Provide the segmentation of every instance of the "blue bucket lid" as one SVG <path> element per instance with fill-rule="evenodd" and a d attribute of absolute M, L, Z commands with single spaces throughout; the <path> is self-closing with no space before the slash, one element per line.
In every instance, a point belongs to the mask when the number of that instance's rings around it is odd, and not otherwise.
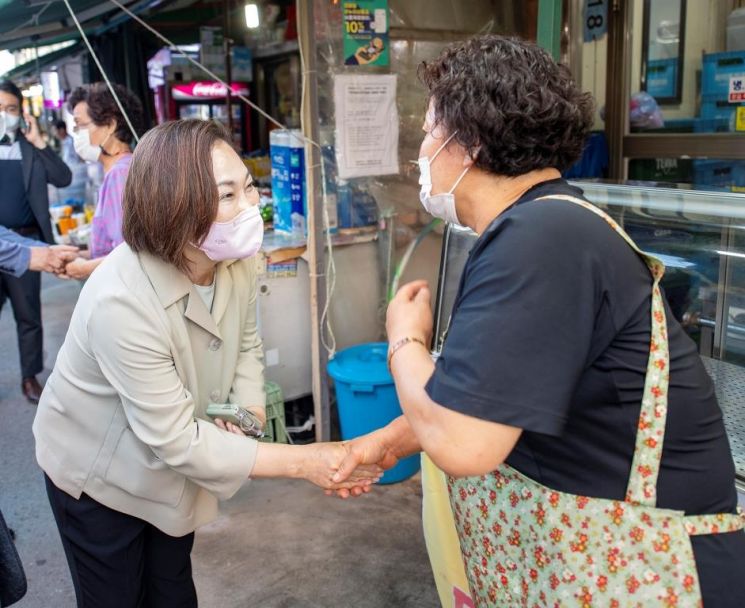
<path fill-rule="evenodd" d="M 335 357 L 328 364 L 328 372 L 334 380 L 349 383 L 364 383 L 376 385 L 393 384 L 393 379 L 387 367 L 387 358 L 388 344 L 384 342 L 362 344 L 345 349 L 337 353 Z"/>

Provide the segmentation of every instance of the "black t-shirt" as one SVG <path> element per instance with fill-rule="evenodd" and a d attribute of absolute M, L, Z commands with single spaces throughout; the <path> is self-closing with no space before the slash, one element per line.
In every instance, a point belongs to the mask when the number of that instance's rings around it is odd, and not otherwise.
<path fill-rule="evenodd" d="M 568 493 L 623 500 L 629 478 L 649 350 L 652 277 L 645 263 L 602 218 L 570 201 L 535 199 L 553 195 L 583 196 L 582 191 L 559 179 L 537 185 L 491 223 L 474 245 L 464 269 L 445 344 L 426 389 L 433 401 L 464 414 L 517 427 L 525 430 L 506 463 L 545 486 Z M 696 347 L 666 306 L 670 355 L 669 407 L 658 487 L 657 507 L 683 510 L 689 514 L 734 512 L 737 502 L 734 465 L 713 385 L 701 362 Z M 745 600 L 745 532 L 692 537 L 706 606 L 741 606 Z"/>

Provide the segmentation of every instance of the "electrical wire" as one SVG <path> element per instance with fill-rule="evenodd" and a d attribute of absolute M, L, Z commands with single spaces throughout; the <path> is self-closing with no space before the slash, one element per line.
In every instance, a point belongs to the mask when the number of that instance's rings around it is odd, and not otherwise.
<path fill-rule="evenodd" d="M 168 46 L 172 50 L 183 56 L 188 61 L 203 71 L 213 79 L 223 85 L 232 97 L 238 98 L 262 116 L 278 127 L 282 129 L 288 130 L 288 127 L 270 115 L 259 106 L 243 95 L 232 91 L 230 87 L 224 80 L 198 61 L 194 59 L 181 49 L 173 42 L 152 27 L 137 15 L 122 4 L 117 0 L 108 0 Z M 303 136 L 294 135 L 295 138 L 315 146 L 320 147 L 317 143 Z"/>
<path fill-rule="evenodd" d="M 431 221 L 421 230 L 417 236 L 408 246 L 397 266 L 392 280 L 390 286 L 388 294 L 388 301 L 392 300 L 398 290 L 398 286 L 402 275 L 412 256 L 415 250 L 427 235 L 443 222 L 441 219 L 436 218 Z"/>
<path fill-rule="evenodd" d="M 291 137 L 305 144 L 316 147 L 319 151 L 322 195 L 322 213 L 328 251 L 326 274 L 326 295 L 324 308 L 321 317 L 321 342 L 330 359 L 334 357 L 336 350 L 336 340 L 329 317 L 330 305 L 335 287 L 336 277 L 336 269 L 333 254 L 333 245 L 330 233 L 330 219 L 328 211 L 328 197 L 326 185 L 326 173 L 322 146 L 308 137 L 294 133 L 286 126 L 243 95 L 238 93 L 233 93 L 229 85 L 215 73 L 180 49 L 177 45 L 153 28 L 132 11 L 116 0 L 109 1 L 166 44 L 216 81 L 222 84 L 231 95 L 235 96 L 279 128 L 287 130 Z M 128 116 L 122 107 L 107 77 L 70 6 L 68 0 L 64 0 L 99 69 L 103 74 L 109 87 L 133 132 Z M 303 86 L 300 106 L 304 105 L 307 86 L 305 79 L 307 73 L 301 44 L 299 45 L 303 78 Z M 310 165 L 310 170 L 315 169 L 316 165 Z M 328 332 L 328 341 L 325 339 Z M 136 134 L 135 138 L 139 141 Z"/>
<path fill-rule="evenodd" d="M 320 320 L 321 329 L 320 334 L 320 341 L 327 353 L 328 359 L 334 359 L 337 343 L 329 316 L 331 302 L 336 284 L 336 270 L 330 226 L 330 219 L 328 211 L 328 205 L 324 156 L 322 147 L 319 146 L 319 152 L 321 175 L 323 227 L 325 231 L 327 251 L 326 278 L 325 284 L 326 290 L 324 306 Z M 308 85 L 306 77 L 309 73 L 306 68 L 305 57 L 303 51 L 303 44 L 298 44 L 301 64 L 302 81 L 301 100 L 301 122 L 304 122 L 305 108 Z M 298 29 L 298 36 L 307 35 L 304 25 L 306 19 L 299 19 L 301 25 Z M 302 2 L 298 2 L 299 15 L 303 11 Z M 328 343 L 325 337 L 328 332 Z"/>
<path fill-rule="evenodd" d="M 116 92 L 91 45 L 87 36 L 76 16 L 68 0 L 63 0 L 79 32 L 105 81 L 121 112 L 136 142 L 139 143 L 139 136 L 132 124 L 129 117 L 122 104 Z"/>
<path fill-rule="evenodd" d="M 320 163 L 323 218 L 324 227 L 326 234 L 326 245 L 328 249 L 328 257 L 326 271 L 326 300 L 321 317 L 321 342 L 329 357 L 333 358 L 336 351 L 336 341 L 329 318 L 330 302 L 335 286 L 336 269 L 333 254 L 333 246 L 329 228 L 330 220 L 328 212 L 328 197 L 326 185 L 326 173 L 322 145 L 303 135 L 298 135 L 242 94 L 232 92 L 230 85 L 209 69 L 183 51 L 174 43 L 152 27 L 117 0 L 108 0 L 171 48 L 181 55 L 216 81 L 222 84 L 231 96 L 235 96 L 276 126 L 287 131 L 291 137 L 303 143 L 318 148 Z M 302 45 L 299 45 L 303 75 L 303 86 L 301 98 L 301 107 L 304 102 L 307 86 L 305 79 L 307 72 L 304 67 L 305 61 L 302 52 Z M 329 342 L 326 341 L 324 327 L 329 336 Z M 309 169 L 315 169 L 317 165 L 311 165 Z"/>

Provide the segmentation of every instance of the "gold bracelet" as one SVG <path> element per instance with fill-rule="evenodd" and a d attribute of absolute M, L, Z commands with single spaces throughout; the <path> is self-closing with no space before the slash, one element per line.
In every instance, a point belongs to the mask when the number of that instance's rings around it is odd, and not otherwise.
<path fill-rule="evenodd" d="M 389 347 L 388 355 L 387 359 L 387 363 L 389 371 L 391 371 L 391 363 L 393 355 L 401 348 L 407 344 L 414 342 L 418 343 L 427 348 L 427 346 L 424 341 L 419 338 L 415 337 L 404 337 L 399 340 Z"/>

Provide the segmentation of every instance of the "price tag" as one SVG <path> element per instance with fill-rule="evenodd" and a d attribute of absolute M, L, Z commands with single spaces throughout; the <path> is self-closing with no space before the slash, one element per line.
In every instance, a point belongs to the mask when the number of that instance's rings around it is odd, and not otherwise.
<path fill-rule="evenodd" d="M 584 13 L 583 12 L 584 24 L 584 42 L 590 42 L 602 39 L 607 34 L 608 18 L 608 0 L 585 0 Z"/>
<path fill-rule="evenodd" d="M 730 77 L 729 86 L 729 95 L 728 99 L 729 103 L 740 103 L 745 101 L 745 75 L 740 74 L 735 76 Z"/>
<path fill-rule="evenodd" d="M 736 131 L 745 131 L 745 106 L 741 106 L 737 108 L 736 115 Z"/>

